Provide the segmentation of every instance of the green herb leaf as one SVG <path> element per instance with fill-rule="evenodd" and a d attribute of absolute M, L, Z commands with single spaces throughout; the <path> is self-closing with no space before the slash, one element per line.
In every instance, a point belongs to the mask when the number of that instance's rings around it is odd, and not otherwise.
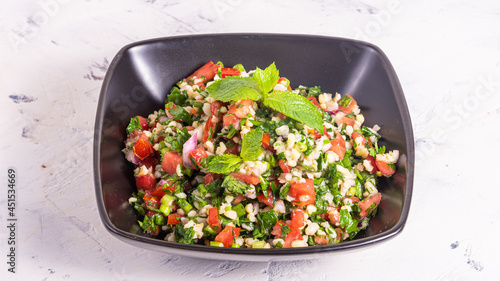
<path fill-rule="evenodd" d="M 227 174 L 231 172 L 232 172 L 239 167 L 243 160 L 239 156 L 230 154 L 225 154 L 221 155 L 218 155 L 212 159 L 208 165 L 207 169 L 209 172 L 223 174 Z"/>
<path fill-rule="evenodd" d="M 340 212 L 340 226 L 345 228 L 345 231 L 348 233 L 352 232 L 356 230 L 358 221 L 352 218 L 348 210 L 345 209 L 341 209 Z"/>
<path fill-rule="evenodd" d="M 263 133 L 262 129 L 258 128 L 246 133 L 242 139 L 241 154 L 243 161 L 256 161 L 263 151 L 262 147 L 261 149 L 262 143 Z"/>
<path fill-rule="evenodd" d="M 223 182 L 222 183 L 222 187 L 227 188 L 230 192 L 235 193 L 242 194 L 242 195 L 246 193 L 249 187 L 249 185 L 237 179 L 230 175 L 229 175 L 225 177 Z"/>
<path fill-rule="evenodd" d="M 130 119 L 130 122 L 126 129 L 127 133 L 132 133 L 135 129 L 142 130 L 143 130 L 142 125 L 141 127 L 139 120 L 139 116 L 138 118 L 137 116 Z"/>
<path fill-rule="evenodd" d="M 212 98 L 224 102 L 236 101 L 246 99 L 254 100 L 255 101 L 260 100 L 262 96 L 260 87 L 258 83 L 254 78 L 248 77 L 231 76 L 216 81 L 206 88 L 206 90 Z"/>
<path fill-rule="evenodd" d="M 295 120 L 299 121 L 316 130 L 320 133 L 323 133 L 323 123 L 321 113 L 314 104 L 302 96 L 291 91 L 273 91 L 263 100 L 264 105 L 272 108 Z"/>
<path fill-rule="evenodd" d="M 274 88 L 277 83 L 279 79 L 279 72 L 275 65 L 274 61 L 273 63 L 264 70 L 261 69 L 257 67 L 253 75 L 253 79 L 254 79 L 258 82 L 263 93 L 267 93 L 269 92 Z"/>
<path fill-rule="evenodd" d="M 193 227 L 185 228 L 184 229 L 184 224 L 180 223 L 175 226 L 174 233 L 176 240 L 178 243 L 187 244 L 193 244 L 194 242 L 194 236 L 195 232 Z"/>

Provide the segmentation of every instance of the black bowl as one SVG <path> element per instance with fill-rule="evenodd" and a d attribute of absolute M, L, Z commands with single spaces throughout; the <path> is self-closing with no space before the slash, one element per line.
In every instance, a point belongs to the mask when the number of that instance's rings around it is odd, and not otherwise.
<path fill-rule="evenodd" d="M 94 173 L 97 202 L 101 218 L 107 230 L 123 241 L 139 247 L 167 253 L 202 258 L 259 261 L 308 258 L 321 254 L 357 248 L 385 240 L 401 232 L 408 217 L 412 192 L 414 165 L 414 147 L 412 127 L 403 91 L 393 68 L 387 58 L 378 47 L 363 42 L 339 38 L 299 35 L 253 34 L 217 34 L 163 38 L 130 44 L 119 51 L 110 66 L 102 86 L 96 117 L 94 143 Z M 165 98 L 174 84 L 210 60 L 223 62 L 227 65 L 241 64 L 250 69 L 257 67 L 264 68 L 275 61 L 281 75 L 291 80 L 293 85 L 321 86 L 323 91 L 352 95 L 360 106 L 368 126 L 380 125 L 383 138 L 380 143 L 391 149 L 398 149 L 401 155 L 397 167 L 397 173 L 388 179 L 381 179 L 379 189 L 383 196 L 376 217 L 370 221 L 370 226 L 353 240 L 332 245 L 298 248 L 276 249 L 240 249 L 178 244 L 151 238 L 143 234 L 137 222 L 138 216 L 128 202 L 128 197 L 136 190 L 132 166 L 125 159 L 121 152 L 126 136 L 126 127 L 131 117 L 138 115 L 145 116 L 163 107 Z"/>

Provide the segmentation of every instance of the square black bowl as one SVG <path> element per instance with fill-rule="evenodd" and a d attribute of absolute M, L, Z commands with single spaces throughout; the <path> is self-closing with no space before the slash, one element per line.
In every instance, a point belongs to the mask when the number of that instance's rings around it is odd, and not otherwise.
<path fill-rule="evenodd" d="M 402 89 L 394 70 L 387 58 L 378 47 L 363 42 L 346 39 L 319 36 L 264 34 L 216 34 L 163 38 L 133 43 L 122 48 L 112 62 L 103 83 L 96 115 L 94 143 L 94 175 L 97 204 L 102 221 L 109 232 L 123 241 L 139 247 L 167 253 L 202 258 L 260 261 L 311 258 L 326 253 L 355 249 L 388 239 L 401 232 L 408 217 L 412 192 L 414 165 L 414 145 L 411 121 Z M 380 144 L 400 151 L 400 159 L 397 165 L 397 173 L 390 178 L 380 180 L 379 189 L 383 196 L 376 217 L 370 221 L 369 227 L 354 239 L 337 244 L 302 248 L 266 249 L 222 248 L 197 245 L 184 245 L 151 238 L 143 234 L 137 222 L 138 216 L 128 202 L 128 198 L 136 190 L 133 174 L 133 167 L 125 159 L 121 151 L 126 137 L 126 128 L 131 117 L 138 115 L 145 116 L 163 107 L 165 98 L 174 84 L 210 60 L 224 62 L 227 66 L 241 63 L 249 69 L 263 68 L 275 62 L 282 75 L 291 80 L 293 88 L 300 85 L 314 86 L 318 85 L 326 92 L 352 95 L 360 106 L 367 126 L 380 125 L 382 137 Z"/>

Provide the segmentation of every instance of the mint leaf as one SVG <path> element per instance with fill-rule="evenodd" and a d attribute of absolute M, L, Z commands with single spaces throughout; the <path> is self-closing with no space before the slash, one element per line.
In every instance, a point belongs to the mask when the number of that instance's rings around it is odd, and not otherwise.
<path fill-rule="evenodd" d="M 248 99 L 256 101 L 260 100 L 262 96 L 259 84 L 257 81 L 250 77 L 231 76 L 216 81 L 206 88 L 206 90 L 211 97 L 219 101 L 226 102 Z"/>
<path fill-rule="evenodd" d="M 347 233 L 350 233 L 356 230 L 358 222 L 358 221 L 352 218 L 348 210 L 344 209 L 341 209 L 340 214 L 340 226 L 344 228 Z"/>
<path fill-rule="evenodd" d="M 274 61 L 273 63 L 264 70 L 261 69 L 257 67 L 253 75 L 253 79 L 254 79 L 258 82 L 263 93 L 267 93 L 271 91 L 277 83 L 279 79 L 279 72 L 275 65 Z"/>
<path fill-rule="evenodd" d="M 218 155 L 212 159 L 208 165 L 207 170 L 208 171 L 213 173 L 226 174 L 231 172 L 238 168 L 242 162 L 242 160 L 240 156 L 229 154 L 225 154 L 221 155 Z"/>
<path fill-rule="evenodd" d="M 321 113 L 314 104 L 304 97 L 291 91 L 273 91 L 267 95 L 263 101 L 263 104 L 275 110 L 280 112 L 289 117 L 305 124 L 323 134 L 323 122 Z"/>
<path fill-rule="evenodd" d="M 131 118 L 130 122 L 126 129 L 127 133 L 131 133 L 135 130 L 143 130 L 142 125 L 141 127 L 139 119 L 136 115 L 136 117 Z"/>
<path fill-rule="evenodd" d="M 222 187 L 229 189 L 227 190 L 233 193 L 242 194 L 242 195 L 246 193 L 249 187 L 249 185 L 237 179 L 230 175 L 229 175 L 225 177 L 223 182 L 222 183 Z"/>
<path fill-rule="evenodd" d="M 242 141 L 241 153 L 240 154 L 244 162 L 245 161 L 256 161 L 263 151 L 262 147 L 261 149 L 262 143 L 263 133 L 262 129 L 258 128 L 246 133 L 243 138 Z"/>

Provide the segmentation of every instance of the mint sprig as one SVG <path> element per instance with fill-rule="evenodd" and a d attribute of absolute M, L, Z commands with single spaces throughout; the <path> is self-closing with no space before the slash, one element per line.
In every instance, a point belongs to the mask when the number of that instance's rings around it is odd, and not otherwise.
<path fill-rule="evenodd" d="M 273 63 L 264 70 L 261 69 L 257 67 L 253 75 L 253 79 L 254 79 L 258 82 L 263 93 L 269 93 L 276 85 L 279 79 L 279 72 L 275 65 L 274 61 Z"/>
<path fill-rule="evenodd" d="M 207 171 L 211 172 L 211 173 L 226 174 L 230 173 L 237 169 L 241 164 L 242 162 L 242 158 L 236 155 L 230 154 L 225 154 L 221 155 L 218 155 L 212 159 L 209 163 L 207 167 Z"/>
<path fill-rule="evenodd" d="M 224 102 L 236 101 L 241 100 L 248 100 L 248 99 L 256 101 L 260 100 L 262 97 L 262 92 L 259 84 L 254 78 L 248 77 L 231 76 L 223 79 L 217 80 L 207 87 L 206 90 L 212 98 Z"/>
<path fill-rule="evenodd" d="M 323 121 L 321 115 L 321 113 L 314 104 L 304 97 L 292 91 L 273 91 L 263 100 L 263 104 L 275 110 L 280 112 L 289 117 L 305 124 L 323 134 Z"/>
<path fill-rule="evenodd" d="M 261 149 L 262 143 L 263 133 L 262 129 L 258 128 L 246 133 L 243 138 L 242 141 L 241 151 L 240 155 L 244 161 L 256 161 L 263 151 L 262 147 Z"/>

